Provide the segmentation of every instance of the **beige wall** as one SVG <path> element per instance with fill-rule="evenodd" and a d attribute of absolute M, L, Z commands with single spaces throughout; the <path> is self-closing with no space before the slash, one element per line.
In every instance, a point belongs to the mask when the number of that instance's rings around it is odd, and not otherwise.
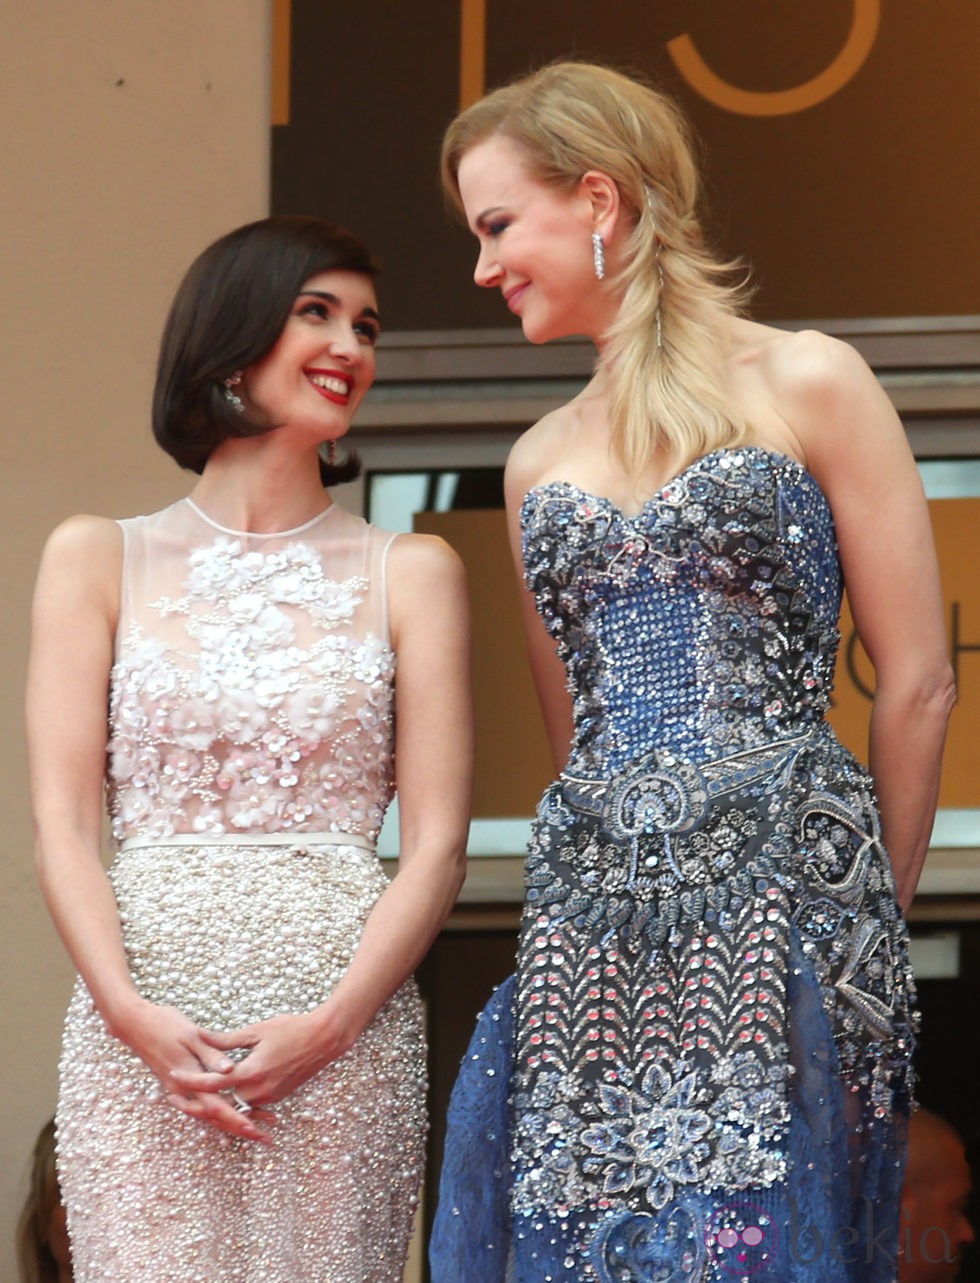
<path fill-rule="evenodd" d="M 21 720 L 22 687 L 31 585 L 44 534 L 63 517 L 79 509 L 114 515 L 150 510 L 182 492 L 185 479 L 149 438 L 148 405 L 157 337 L 173 287 L 192 256 L 216 234 L 267 211 L 269 0 L 32 0 L 0 6 L 0 109 L 5 143 L 0 188 L 2 340 L 0 344 L 0 506 L 3 600 L 0 618 L 3 735 L 0 808 L 6 820 L 0 835 L 0 962 L 2 1123 L 0 1277 L 13 1280 L 12 1227 L 26 1188 L 28 1156 L 35 1134 L 53 1106 L 61 1018 L 71 973 L 33 885 Z"/>

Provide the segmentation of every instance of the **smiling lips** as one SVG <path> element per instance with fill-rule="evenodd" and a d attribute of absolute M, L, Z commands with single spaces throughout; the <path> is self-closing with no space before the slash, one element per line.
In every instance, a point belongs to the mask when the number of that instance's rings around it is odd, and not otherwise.
<path fill-rule="evenodd" d="M 519 305 L 529 285 L 529 281 L 505 291 L 504 296 L 505 301 L 509 309 L 517 314 Z"/>
<path fill-rule="evenodd" d="M 350 376 L 339 371 L 329 370 L 307 370 L 306 375 L 310 382 L 324 398 L 338 405 L 348 405 L 354 381 Z"/>

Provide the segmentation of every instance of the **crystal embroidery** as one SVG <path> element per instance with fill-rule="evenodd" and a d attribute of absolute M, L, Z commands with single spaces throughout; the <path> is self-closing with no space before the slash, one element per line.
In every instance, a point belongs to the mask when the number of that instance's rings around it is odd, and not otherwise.
<path fill-rule="evenodd" d="M 175 1006 L 204 1028 L 236 1029 L 284 1012 L 304 1013 L 321 1004 L 345 974 L 367 918 L 388 882 L 372 846 L 393 788 L 393 656 L 388 640 L 383 559 L 391 537 L 335 507 L 297 532 L 255 537 L 217 530 L 185 502 L 124 524 L 126 552 L 117 652 L 111 678 L 107 791 L 115 838 L 124 845 L 109 870 L 131 973 L 140 993 L 154 1003 Z M 426 1063 L 421 1002 L 411 979 L 388 1001 L 350 1050 L 273 1106 L 276 1120 L 271 1146 L 240 1141 L 175 1111 L 146 1067 L 106 1029 L 83 983 L 77 982 L 66 1021 L 58 1112 L 59 1172 L 68 1210 L 76 1283 L 165 1278 L 171 1283 L 401 1283 L 424 1159 Z"/>
<path fill-rule="evenodd" d="M 525 579 L 565 664 L 574 698 L 574 738 L 567 767 L 541 800 L 528 856 L 510 1055 L 511 1230 L 516 1277 L 534 1283 L 552 1280 L 644 1283 L 737 1278 L 739 1259 L 725 1245 L 740 1242 L 756 1283 L 818 1283 L 845 1278 L 826 1257 L 802 1265 L 787 1257 L 794 1225 L 811 1224 L 823 1240 L 862 1221 L 862 1198 L 894 1229 L 900 1184 L 901 1120 L 910 1103 L 914 985 L 870 778 L 825 724 L 835 664 L 841 583 L 831 511 L 815 480 L 795 461 L 754 446 L 699 458 L 633 516 L 567 482 L 550 482 L 530 490 L 521 509 Z M 436 1218 L 433 1279 L 504 1280 L 481 1245 L 459 1229 L 480 1195 L 480 1136 L 469 1130 L 479 1086 L 464 1062 L 454 1102 L 441 1197 L 461 1212 L 458 1220 Z M 894 1266 L 884 1249 L 847 1282 L 891 1279 Z M 477 1064 L 495 1030 L 483 1020 L 474 1043 Z"/>

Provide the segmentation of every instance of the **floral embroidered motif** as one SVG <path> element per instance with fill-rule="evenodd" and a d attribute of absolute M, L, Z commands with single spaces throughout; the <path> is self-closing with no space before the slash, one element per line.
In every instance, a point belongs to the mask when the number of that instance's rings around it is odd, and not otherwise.
<path fill-rule="evenodd" d="M 690 1283 L 703 1278 L 701 1270 L 705 1255 L 704 1229 L 696 1213 L 681 1202 L 664 1209 L 657 1217 L 644 1213 L 620 1212 L 612 1215 L 602 1224 L 590 1255 L 600 1283 L 633 1283 L 637 1280 L 652 1283 Z"/>
<path fill-rule="evenodd" d="M 749 446 L 699 459 L 632 518 L 569 483 L 548 483 L 527 495 L 522 515 L 526 580 L 570 674 L 576 732 L 567 768 L 542 800 L 526 864 L 527 896 L 520 946 L 511 1148 L 516 1235 L 545 1254 L 544 1239 L 566 1244 L 559 1278 L 643 1280 L 692 1277 L 705 1259 L 686 1198 L 725 1200 L 742 1191 L 771 1192 L 796 1179 L 791 1139 L 797 1095 L 833 1062 L 871 1145 L 875 1122 L 908 1108 L 914 995 L 904 933 L 867 772 L 838 743 L 824 721 L 834 669 L 841 584 L 830 510 L 814 480 L 794 461 Z"/>
<path fill-rule="evenodd" d="M 120 640 L 112 676 L 108 782 L 113 831 L 116 838 L 293 830 L 336 830 L 376 835 L 391 793 L 392 680 L 395 660 L 386 642 L 367 631 L 357 640 L 351 627 L 368 585 L 362 573 L 331 579 L 316 548 L 297 538 L 270 552 L 245 548 L 242 539 L 220 534 L 188 554 L 181 595 L 161 596 L 147 608 L 154 623 L 149 637 L 135 619 Z"/>
<path fill-rule="evenodd" d="M 643 1201 L 658 1211 L 675 1197 L 675 1186 L 691 1185 L 703 1180 L 710 1148 L 703 1140 L 713 1125 L 709 1114 L 695 1106 L 701 1094 L 697 1087 L 697 1070 L 687 1074 L 680 1063 L 681 1079 L 674 1083 L 664 1069 L 654 1064 L 647 1070 L 636 1092 L 608 1082 L 599 1085 L 598 1099 L 605 1120 L 583 1130 L 582 1141 L 596 1158 L 584 1160 L 586 1171 L 602 1171 L 604 1193 L 618 1193 L 637 1189 Z"/>

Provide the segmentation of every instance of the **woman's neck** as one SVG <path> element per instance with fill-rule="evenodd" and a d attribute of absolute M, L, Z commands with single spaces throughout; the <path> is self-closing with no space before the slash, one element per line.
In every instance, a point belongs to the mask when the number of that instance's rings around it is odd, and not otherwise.
<path fill-rule="evenodd" d="M 225 440 L 211 455 L 198 482 L 191 492 L 191 498 L 214 521 L 229 528 L 259 534 L 294 529 L 321 513 L 332 502 L 323 487 L 316 450 L 302 452 L 279 449 L 270 437 Z"/>

